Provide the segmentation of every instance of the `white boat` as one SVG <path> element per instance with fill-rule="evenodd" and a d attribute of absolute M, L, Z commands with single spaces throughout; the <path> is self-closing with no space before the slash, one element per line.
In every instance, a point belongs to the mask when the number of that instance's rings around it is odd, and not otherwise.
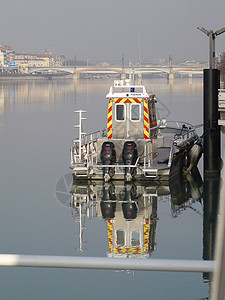
<path fill-rule="evenodd" d="M 127 181 L 138 180 L 167 180 L 182 172 L 188 172 L 197 164 L 202 152 L 201 138 L 196 133 L 195 127 L 190 124 L 183 122 L 170 122 L 163 119 L 157 121 L 155 105 L 157 101 L 154 94 L 148 94 L 145 87 L 141 85 L 130 84 L 129 80 L 124 81 L 120 80 L 114 82 L 114 86 L 110 87 L 109 93 L 106 96 L 108 104 L 107 129 L 89 134 L 82 133 L 82 120 L 84 111 L 77 111 L 79 114 L 79 137 L 73 141 L 71 149 L 71 159 L 70 166 L 75 179 L 100 180 L 104 179 L 106 182 L 110 180 L 123 180 Z"/>

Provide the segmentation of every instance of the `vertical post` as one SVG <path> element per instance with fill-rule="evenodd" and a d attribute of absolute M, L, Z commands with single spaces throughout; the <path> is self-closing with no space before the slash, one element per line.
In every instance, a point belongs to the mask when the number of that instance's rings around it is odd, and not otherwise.
<path fill-rule="evenodd" d="M 216 233 L 216 226 L 218 218 L 218 205 L 219 201 L 220 183 L 220 177 L 216 178 L 205 178 L 203 188 L 203 201 L 204 205 L 203 226 L 203 260 L 214 260 Z M 203 279 L 211 281 L 212 277 L 212 273 L 203 273 Z"/>
<path fill-rule="evenodd" d="M 209 54 L 210 58 L 209 56 L 210 64 L 210 69 L 215 69 L 215 35 L 211 29 L 209 32 L 209 50 L 210 56 Z"/>
<path fill-rule="evenodd" d="M 220 158 L 221 154 L 220 137 L 220 128 L 218 124 L 219 115 L 218 108 L 218 100 L 219 78 L 219 70 L 210 68 L 211 69 L 204 69 L 204 95 L 203 93 L 204 101 L 204 172 L 205 176 L 218 176 L 220 169 Z"/>
<path fill-rule="evenodd" d="M 79 113 L 79 125 L 77 125 L 73 126 L 79 128 L 79 160 L 81 160 L 81 153 L 82 139 L 82 135 L 86 134 L 83 132 L 82 131 L 82 120 L 83 120 L 87 119 L 82 117 L 82 113 L 86 112 L 87 111 L 79 110 L 78 111 L 74 111 L 74 112 Z"/>
<path fill-rule="evenodd" d="M 79 111 L 79 158 L 81 161 L 81 145 L 82 141 L 81 143 L 82 135 L 82 111 Z"/>
<path fill-rule="evenodd" d="M 122 54 L 122 65 L 121 76 L 121 80 L 125 80 L 126 78 L 125 68 L 124 65 L 124 54 Z"/>
<path fill-rule="evenodd" d="M 210 295 L 210 299 L 215 300 L 221 300 L 225 299 L 225 287 L 224 283 L 225 275 L 225 186 L 224 182 L 225 178 L 225 172 L 223 172 L 223 176 L 222 181 L 223 182 L 222 187 L 220 194 L 219 212 L 218 225 L 217 224 L 216 238 L 215 261 L 215 267 L 213 275 L 213 280 L 212 289 Z"/>

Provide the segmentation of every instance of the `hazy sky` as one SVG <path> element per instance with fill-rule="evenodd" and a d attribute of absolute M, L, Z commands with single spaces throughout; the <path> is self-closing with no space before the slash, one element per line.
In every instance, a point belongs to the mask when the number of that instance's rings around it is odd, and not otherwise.
<path fill-rule="evenodd" d="M 171 54 L 174 59 L 185 59 L 208 59 L 208 50 L 209 38 L 197 29 L 198 25 L 210 30 L 215 30 L 225 27 L 225 0 L 109 0 L 9 0 L 0 0 L 1 6 L 0 29 L 0 44 L 11 45 L 17 52 L 42 53 L 45 49 L 52 50 L 57 54 L 63 54 L 73 59 L 76 52 L 77 59 L 85 58 L 94 59 L 102 58 L 107 59 L 120 59 L 123 52 L 126 60 L 139 58 L 138 38 L 140 42 L 141 59 L 145 61 L 155 58 L 167 58 Z M 216 52 L 225 52 L 225 33 L 216 39 Z"/>

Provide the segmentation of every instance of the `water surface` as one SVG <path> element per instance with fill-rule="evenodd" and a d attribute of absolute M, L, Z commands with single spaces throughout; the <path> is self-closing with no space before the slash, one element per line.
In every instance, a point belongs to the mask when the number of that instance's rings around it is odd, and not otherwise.
<path fill-rule="evenodd" d="M 0 204 L 0 233 L 1 241 L 0 252 L 5 253 L 47 255 L 90 256 L 106 257 L 109 252 L 109 245 L 107 225 L 108 220 L 104 219 L 99 204 L 97 212 L 93 218 L 84 217 L 83 243 L 81 248 L 79 234 L 80 230 L 79 215 L 75 208 L 68 208 L 67 196 L 70 197 L 70 184 L 66 187 L 64 199 L 57 197 L 55 193 L 57 182 L 70 172 L 69 165 L 69 150 L 72 139 L 78 135 L 74 126 L 78 121 L 74 110 L 83 109 L 87 111 L 84 127 L 85 132 L 92 132 L 106 127 L 107 103 L 105 96 L 112 81 L 108 80 L 83 80 L 76 82 L 70 79 L 47 81 L 5 81 L 0 83 L 0 137 L 1 141 L 0 170 L 1 193 Z M 83 299 L 155 299 L 160 300 L 171 299 L 201 299 L 208 296 L 209 286 L 201 273 L 183 273 L 114 271 L 17 268 L 0 268 L 0 294 L 2 299 L 74 299 L 79 297 Z M 157 199 L 157 210 L 154 242 L 154 248 L 145 259 L 157 258 L 186 259 L 203 259 L 203 202 L 192 194 L 180 198 L 181 207 L 172 204 L 170 194 L 160 195 Z M 191 81 L 187 79 L 175 79 L 174 84 L 168 84 L 167 79 L 155 79 L 143 80 L 146 87 L 157 95 L 159 107 L 158 112 L 162 118 L 165 114 L 169 120 L 180 120 L 196 124 L 202 123 L 202 78 L 196 78 Z M 202 174 L 202 161 L 198 167 Z"/>

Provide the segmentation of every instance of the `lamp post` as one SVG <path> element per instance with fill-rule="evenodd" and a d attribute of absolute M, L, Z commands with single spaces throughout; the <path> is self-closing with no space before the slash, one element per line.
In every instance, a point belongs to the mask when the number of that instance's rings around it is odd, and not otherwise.
<path fill-rule="evenodd" d="M 210 69 L 215 69 L 215 37 L 225 32 L 225 27 L 221 28 L 221 29 L 214 32 L 211 30 L 209 31 L 202 27 L 197 27 L 197 29 L 198 29 L 204 33 L 208 36 L 209 36 L 209 65 Z"/>
<path fill-rule="evenodd" d="M 220 172 L 221 164 L 220 160 L 221 148 L 220 127 L 218 124 L 219 117 L 218 104 L 218 94 L 220 73 L 218 69 L 215 68 L 215 37 L 225 32 L 225 28 L 223 28 L 214 32 L 211 30 L 209 31 L 202 27 L 198 27 L 199 30 L 206 34 L 209 38 L 209 69 L 204 69 L 204 82 L 203 97 L 204 117 L 203 115 L 204 123 L 204 178 L 213 176 L 217 177 L 220 176 Z"/>

